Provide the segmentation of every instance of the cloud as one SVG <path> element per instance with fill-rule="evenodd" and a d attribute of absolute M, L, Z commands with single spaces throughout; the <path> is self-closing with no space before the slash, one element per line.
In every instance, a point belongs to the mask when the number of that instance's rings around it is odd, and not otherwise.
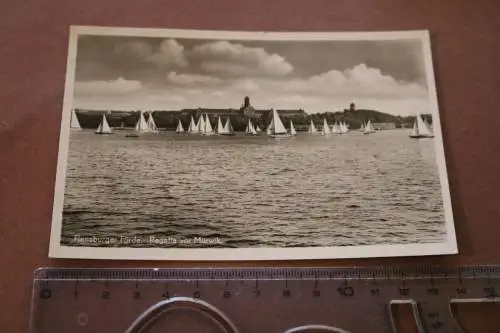
<path fill-rule="evenodd" d="M 172 95 L 167 97 L 167 100 L 175 103 L 185 102 L 186 100 L 185 98 L 181 96 Z"/>
<path fill-rule="evenodd" d="M 238 80 L 228 88 L 232 88 L 239 91 L 248 92 L 254 92 L 260 90 L 260 86 L 253 80 L 249 79 L 245 79 L 241 80 Z"/>
<path fill-rule="evenodd" d="M 186 101 L 186 100 L 182 95 L 162 94 L 156 95 L 152 93 L 148 93 L 150 94 L 145 94 L 145 96 L 141 96 L 141 98 L 146 98 L 144 99 L 156 102 L 164 102 L 181 103 Z"/>
<path fill-rule="evenodd" d="M 202 70 L 209 73 L 233 76 L 249 76 L 280 77 L 285 76 L 293 71 L 293 66 L 287 62 L 285 58 L 277 54 L 270 54 L 265 49 L 256 47 L 248 47 L 241 44 L 224 41 L 217 41 L 199 45 L 194 47 L 191 53 L 192 56 L 200 60 L 200 66 Z"/>
<path fill-rule="evenodd" d="M 185 54 L 184 46 L 175 40 L 173 39 L 167 39 L 162 41 L 156 50 L 151 43 L 139 40 L 122 43 L 115 46 L 114 51 L 119 55 L 127 56 L 136 59 L 141 60 L 146 63 L 152 64 L 164 68 L 184 68 L 188 66 L 188 61 Z"/>
<path fill-rule="evenodd" d="M 188 62 L 185 56 L 184 51 L 184 46 L 175 40 L 169 39 L 161 42 L 161 43 L 157 51 L 150 55 L 146 60 L 150 62 L 164 67 L 183 68 L 187 66 Z"/>
<path fill-rule="evenodd" d="M 197 84 L 208 85 L 218 84 L 221 80 L 217 78 L 209 76 L 194 74 L 186 74 L 174 72 L 167 73 L 167 80 L 171 83 L 181 85 L 192 85 Z"/>
<path fill-rule="evenodd" d="M 185 93 L 189 95 L 202 95 L 205 93 L 202 90 L 198 89 L 188 89 L 190 90 L 186 90 Z"/>
<path fill-rule="evenodd" d="M 154 53 L 153 48 L 151 44 L 138 40 L 134 40 L 136 41 L 131 41 L 115 45 L 114 52 L 121 55 L 125 55 L 141 59 L 146 59 Z"/>
<path fill-rule="evenodd" d="M 212 92 L 211 94 L 212 96 L 216 96 L 220 97 L 222 96 L 226 96 L 227 93 L 224 91 L 217 90 L 217 91 Z"/>
<path fill-rule="evenodd" d="M 312 94 L 323 95 L 361 97 L 394 98 L 425 97 L 427 89 L 415 83 L 404 82 L 396 80 L 392 76 L 382 74 L 379 69 L 369 67 L 364 64 L 360 64 L 352 68 L 343 71 L 333 70 L 304 79 L 296 79 L 285 82 L 282 89 L 291 92 L 308 92 Z"/>
<path fill-rule="evenodd" d="M 140 81 L 127 80 L 122 77 L 115 80 L 105 81 L 93 81 L 75 82 L 75 94 L 84 95 L 108 95 L 129 93 L 135 91 L 140 90 L 142 86 Z"/>
<path fill-rule="evenodd" d="M 282 95 L 275 98 L 276 101 L 282 103 L 286 103 L 287 105 L 291 104 L 297 106 L 310 104 L 317 103 L 325 102 L 324 98 L 318 97 L 309 96 L 297 95 Z"/>

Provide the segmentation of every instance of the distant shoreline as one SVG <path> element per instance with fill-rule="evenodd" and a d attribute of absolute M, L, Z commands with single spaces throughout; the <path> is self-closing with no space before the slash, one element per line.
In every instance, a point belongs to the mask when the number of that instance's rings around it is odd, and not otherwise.
<path fill-rule="evenodd" d="M 374 110 L 359 109 L 359 110 L 346 109 L 343 111 L 309 114 L 302 110 L 283 110 L 280 114 L 280 110 L 277 110 L 284 123 L 292 120 L 297 129 L 308 126 L 312 120 L 316 126 L 321 126 L 325 118 L 329 125 L 342 121 L 346 123 L 351 129 L 358 129 L 369 120 L 377 127 L 377 124 L 384 128 L 390 127 L 397 128 L 408 128 L 413 126 L 414 116 L 409 116 L 405 117 L 393 115 Z M 194 109 L 174 111 L 163 110 L 145 111 L 146 117 L 152 115 L 158 128 L 175 129 L 180 119 L 186 129 L 191 118 L 197 119 L 202 113 L 208 116 L 213 126 L 217 123 L 217 117 L 224 119 L 230 118 L 235 131 L 244 131 L 247 125 L 249 116 L 243 114 L 240 110 L 234 109 Z M 102 114 L 106 114 L 110 126 L 116 128 L 131 128 L 135 126 L 139 117 L 140 111 L 98 110 L 74 109 L 82 128 L 95 129 L 99 124 Z M 269 115 L 261 111 L 254 117 L 250 117 L 253 123 L 264 129 L 269 122 Z M 430 123 L 432 123 L 432 118 L 430 114 L 424 114 L 423 117 Z"/>

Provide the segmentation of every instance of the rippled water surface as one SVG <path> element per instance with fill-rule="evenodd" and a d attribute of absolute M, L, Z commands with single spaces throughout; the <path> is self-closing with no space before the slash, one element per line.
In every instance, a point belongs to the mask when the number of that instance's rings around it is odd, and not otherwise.
<path fill-rule="evenodd" d="M 435 160 L 434 139 L 411 140 L 405 130 L 395 130 L 366 135 L 354 131 L 345 135 L 318 136 L 300 135 L 284 139 L 272 139 L 265 136 L 249 137 L 242 134 L 231 137 L 181 136 L 170 133 L 144 135 L 139 138 L 126 138 L 123 130 L 107 136 L 96 135 L 91 131 L 72 132 L 67 167 L 62 237 L 62 244 L 94 246 L 169 247 L 251 247 L 326 246 L 442 242 L 445 235 L 444 218 L 438 172 Z"/>

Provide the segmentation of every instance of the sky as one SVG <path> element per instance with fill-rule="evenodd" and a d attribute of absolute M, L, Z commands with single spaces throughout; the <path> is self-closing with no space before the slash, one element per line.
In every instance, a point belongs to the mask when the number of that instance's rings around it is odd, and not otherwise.
<path fill-rule="evenodd" d="M 254 108 L 302 109 L 309 113 L 344 110 L 353 101 L 357 108 L 373 109 L 397 115 L 413 115 L 417 111 L 426 112 L 428 97 L 422 47 L 420 40 L 373 41 L 258 41 L 190 39 L 145 37 L 101 36 L 84 35 L 78 38 L 74 93 L 74 107 L 90 109 L 137 110 L 176 110 L 201 107 L 214 108 L 239 108 L 248 95 Z"/>

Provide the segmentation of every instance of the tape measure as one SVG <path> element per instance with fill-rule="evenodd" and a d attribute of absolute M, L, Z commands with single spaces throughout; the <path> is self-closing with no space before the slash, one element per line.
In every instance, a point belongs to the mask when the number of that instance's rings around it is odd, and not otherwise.
<path fill-rule="evenodd" d="M 455 311 L 463 303 L 500 302 L 500 266 L 453 267 L 455 268 L 431 267 L 417 268 L 285 268 L 115 269 L 77 269 L 45 268 L 35 271 L 30 328 L 30 333 L 65 333 L 69 332 L 88 333 L 103 332 L 112 333 L 164 332 L 289 333 L 295 332 L 382 333 L 395 332 L 397 324 L 396 315 L 401 306 L 410 308 L 416 332 L 462 333 Z"/>

